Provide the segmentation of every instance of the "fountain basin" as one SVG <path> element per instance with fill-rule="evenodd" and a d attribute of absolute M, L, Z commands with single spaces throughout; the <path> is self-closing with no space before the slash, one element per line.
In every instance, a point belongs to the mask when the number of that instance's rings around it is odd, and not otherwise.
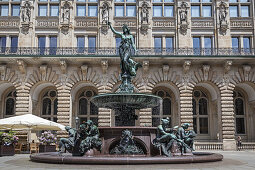
<path fill-rule="evenodd" d="M 45 153 L 31 154 L 30 157 L 31 161 L 38 162 L 48 163 L 63 164 L 93 164 L 116 165 L 120 165 L 143 164 L 176 164 L 193 163 L 212 162 L 221 161 L 223 158 L 222 154 L 203 152 L 193 152 L 193 155 L 183 156 L 175 156 L 171 157 L 157 156 L 153 157 L 147 156 L 125 156 L 117 155 L 119 156 L 103 155 L 98 155 L 91 157 L 86 156 L 80 157 L 75 157 L 70 154 L 65 154 L 59 155 L 59 153 L 57 152 L 49 152 Z"/>
<path fill-rule="evenodd" d="M 154 95 L 149 94 L 135 93 L 108 93 L 106 94 L 102 94 L 92 97 L 91 102 L 95 104 L 98 107 L 103 108 L 116 109 L 120 109 L 123 107 L 127 107 L 132 109 L 136 109 L 151 108 L 158 106 L 161 100 L 163 100 L 159 97 Z"/>

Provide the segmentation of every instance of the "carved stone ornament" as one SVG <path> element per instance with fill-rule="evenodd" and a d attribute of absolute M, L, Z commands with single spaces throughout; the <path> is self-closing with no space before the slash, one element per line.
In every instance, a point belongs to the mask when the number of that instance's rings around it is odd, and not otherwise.
<path fill-rule="evenodd" d="M 108 67 L 108 60 L 103 60 L 101 61 L 101 65 L 104 75 L 107 71 Z"/>
<path fill-rule="evenodd" d="M 244 79 L 246 81 L 248 81 L 250 72 L 251 70 L 251 66 L 247 65 L 243 65 L 243 69 Z"/>
<path fill-rule="evenodd" d="M 191 65 L 191 61 L 190 60 L 186 60 L 183 65 L 183 70 L 185 74 L 189 71 Z"/>
<path fill-rule="evenodd" d="M 148 73 L 149 69 L 149 62 L 150 61 L 146 60 L 144 61 L 143 62 L 143 67 L 142 65 L 143 69 L 143 70 L 145 74 Z"/>
<path fill-rule="evenodd" d="M 224 71 L 226 75 L 230 70 L 233 62 L 230 60 L 228 61 L 226 61 L 224 67 Z"/>
<path fill-rule="evenodd" d="M 29 30 L 31 26 L 32 22 L 30 22 L 31 20 L 31 14 L 32 8 L 33 8 L 31 3 L 27 0 L 26 0 L 21 7 L 21 32 L 26 35 L 29 33 Z"/>
<path fill-rule="evenodd" d="M 60 60 L 60 68 L 63 74 L 66 74 L 67 69 L 67 65 L 65 60 Z"/>
<path fill-rule="evenodd" d="M 101 30 L 102 34 L 107 35 L 109 27 L 107 27 L 109 26 L 104 24 L 101 26 Z"/>
<path fill-rule="evenodd" d="M 21 32 L 26 35 L 29 33 L 30 25 L 30 23 L 21 23 Z"/>
<path fill-rule="evenodd" d="M 146 35 L 148 33 L 149 25 L 150 24 L 142 24 L 140 30 L 141 34 Z"/>
<path fill-rule="evenodd" d="M 60 29 L 61 27 L 61 32 L 65 35 L 67 35 L 69 31 L 70 24 L 61 24 Z"/>
<path fill-rule="evenodd" d="M 179 8 L 179 12 L 180 24 L 179 22 L 180 28 L 180 33 L 184 35 L 186 35 L 188 27 L 189 24 L 187 19 L 188 9 L 188 5 L 187 3 L 183 1 L 180 6 Z"/>
<path fill-rule="evenodd" d="M 26 63 L 22 60 L 17 60 L 17 62 L 18 68 L 21 74 L 25 74 L 26 72 Z"/>
<path fill-rule="evenodd" d="M 227 5 L 223 2 L 221 0 L 219 7 L 218 6 L 219 12 L 219 21 L 220 29 L 219 27 L 220 34 L 225 35 L 228 28 L 228 23 L 226 19 L 228 13 L 227 12 Z"/>
<path fill-rule="evenodd" d="M 106 26 L 109 20 L 109 5 L 106 0 L 102 5 L 101 15 L 102 17 L 102 24 L 106 24 Z"/>
<path fill-rule="evenodd" d="M 149 24 L 149 11 L 148 7 L 149 7 L 148 3 L 147 3 L 144 1 L 143 0 L 140 16 L 141 14 L 141 24 Z"/>
<path fill-rule="evenodd" d="M 72 5 L 66 0 L 65 0 L 61 8 L 61 23 L 60 27 L 61 31 L 64 35 L 67 35 L 69 31 L 69 29 L 71 26 L 70 20 L 70 16 Z"/>
<path fill-rule="evenodd" d="M 203 66 L 204 80 L 208 80 L 209 75 L 210 65 L 203 65 Z"/>

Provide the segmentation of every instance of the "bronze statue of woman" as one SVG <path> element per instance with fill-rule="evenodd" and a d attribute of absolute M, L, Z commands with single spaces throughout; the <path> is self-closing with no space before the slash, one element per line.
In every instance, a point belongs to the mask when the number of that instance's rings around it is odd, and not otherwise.
<path fill-rule="evenodd" d="M 123 79 L 123 76 L 128 77 L 135 77 L 137 69 L 142 66 L 140 63 L 138 63 L 131 59 L 132 55 L 134 55 L 136 51 L 137 51 L 134 43 L 134 39 L 131 33 L 130 34 L 130 30 L 127 25 L 124 24 L 122 28 L 123 29 L 123 33 L 119 32 L 116 31 L 112 26 L 110 22 L 108 22 L 108 24 L 110 27 L 113 33 L 121 37 L 121 43 L 119 47 L 119 53 L 121 61 L 121 71 L 122 71 L 121 75 Z"/>

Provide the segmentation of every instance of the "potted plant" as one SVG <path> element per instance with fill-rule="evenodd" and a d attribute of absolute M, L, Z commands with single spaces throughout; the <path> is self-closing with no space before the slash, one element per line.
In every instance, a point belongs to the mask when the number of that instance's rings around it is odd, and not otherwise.
<path fill-rule="evenodd" d="M 0 156 L 13 156 L 15 153 L 15 149 L 14 145 L 17 143 L 19 138 L 15 135 L 15 132 L 11 131 L 7 132 L 0 132 Z"/>
<path fill-rule="evenodd" d="M 49 131 L 46 131 L 42 133 L 41 137 L 39 137 L 40 144 L 39 147 L 39 152 L 55 152 L 56 150 L 56 143 L 57 139 L 55 134 L 54 134 Z"/>

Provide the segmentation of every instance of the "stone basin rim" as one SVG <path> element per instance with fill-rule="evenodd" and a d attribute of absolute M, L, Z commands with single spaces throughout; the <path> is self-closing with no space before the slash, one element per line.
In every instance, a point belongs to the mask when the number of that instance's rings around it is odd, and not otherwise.
<path fill-rule="evenodd" d="M 199 153 L 194 152 L 194 155 L 184 156 L 175 156 L 171 157 L 157 156 L 133 156 L 135 157 L 129 156 L 117 156 L 101 155 L 97 155 L 90 157 L 87 156 L 77 157 L 69 155 L 64 155 L 60 156 L 57 152 L 47 152 L 43 153 L 39 153 L 31 154 L 30 156 L 30 160 L 34 162 L 48 163 L 55 164 L 87 164 L 94 165 L 98 164 L 103 165 L 121 165 L 154 164 L 177 164 L 198 163 L 211 162 L 222 161 L 223 157 L 223 155 L 217 153 L 203 152 Z"/>

